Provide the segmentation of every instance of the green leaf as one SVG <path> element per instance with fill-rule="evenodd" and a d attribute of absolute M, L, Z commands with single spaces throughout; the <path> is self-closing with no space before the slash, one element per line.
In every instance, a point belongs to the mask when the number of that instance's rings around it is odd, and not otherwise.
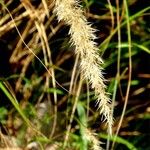
<path fill-rule="evenodd" d="M 129 150 L 138 150 L 133 144 L 126 140 L 121 137 L 117 136 L 115 141 L 118 143 L 125 145 Z M 110 141 L 112 141 L 116 138 L 115 137 L 114 135 L 110 137 L 108 135 L 104 134 L 99 134 L 100 137 L 104 139 L 108 139 L 108 137 Z"/>
<path fill-rule="evenodd" d="M 0 121 L 3 125 L 6 121 L 5 120 L 6 114 L 7 116 L 8 111 L 5 107 L 0 107 Z"/>
<path fill-rule="evenodd" d="M 55 93 L 59 95 L 64 95 L 64 92 L 63 91 L 56 88 L 49 88 L 45 91 L 48 93 Z"/>
<path fill-rule="evenodd" d="M 81 143 L 81 149 L 83 150 L 87 150 L 88 146 L 87 148 L 88 145 L 88 142 L 85 138 L 85 134 L 84 130 L 86 126 L 87 128 L 87 118 L 85 110 L 83 106 L 79 101 L 77 105 L 77 110 L 80 122 L 80 130 L 82 142 Z"/>

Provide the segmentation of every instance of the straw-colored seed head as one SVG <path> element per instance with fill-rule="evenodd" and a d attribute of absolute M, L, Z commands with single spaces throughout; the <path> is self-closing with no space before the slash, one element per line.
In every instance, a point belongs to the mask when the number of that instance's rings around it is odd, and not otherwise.
<path fill-rule="evenodd" d="M 97 139 L 97 135 L 92 131 L 86 128 L 84 130 L 85 139 L 91 143 L 91 149 L 94 150 L 102 150 L 102 147 L 101 149 L 100 144 L 103 144 Z"/>
<path fill-rule="evenodd" d="M 111 134 L 111 130 L 113 122 L 110 106 L 110 100 L 106 91 L 105 92 L 106 87 L 104 83 L 104 78 L 102 74 L 102 70 L 101 65 L 103 62 L 99 55 L 98 54 L 98 49 L 96 45 L 98 45 L 93 41 L 97 38 L 96 37 L 94 33 L 95 31 L 87 21 L 81 9 L 78 4 L 78 0 L 55 0 L 55 5 L 54 12 L 57 14 L 59 22 L 61 20 L 65 21 L 66 24 L 70 26 L 70 29 L 69 33 L 71 36 L 71 43 L 75 45 L 76 49 L 75 49 L 77 54 L 79 54 L 80 58 L 80 65 L 81 71 L 85 79 L 89 80 L 89 82 L 94 90 L 97 97 L 97 102 L 99 110 L 100 108 L 100 113 L 104 115 L 104 117 L 107 121 L 109 134 Z"/>

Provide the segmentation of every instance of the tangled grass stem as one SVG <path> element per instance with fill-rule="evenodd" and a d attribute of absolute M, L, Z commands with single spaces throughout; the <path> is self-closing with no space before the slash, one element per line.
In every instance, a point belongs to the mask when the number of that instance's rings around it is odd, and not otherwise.
<path fill-rule="evenodd" d="M 70 30 L 69 33 L 71 36 L 71 43 L 75 46 L 76 54 L 79 54 L 80 58 L 80 68 L 84 78 L 88 80 L 91 85 L 92 89 L 94 89 L 96 94 L 98 107 L 100 111 L 100 114 L 103 114 L 106 121 L 107 121 L 108 127 L 108 132 L 111 136 L 112 132 L 112 126 L 113 122 L 110 105 L 110 100 L 107 92 L 106 91 L 106 87 L 104 83 L 104 78 L 102 74 L 102 68 L 101 66 L 103 62 L 98 53 L 97 43 L 94 41 L 96 38 L 95 34 L 95 29 L 92 28 L 90 23 L 87 20 L 83 14 L 83 12 L 79 5 L 78 1 L 76 0 L 55 0 L 55 5 L 54 12 L 57 16 L 59 21 L 63 20 L 66 24 L 70 26 Z"/>

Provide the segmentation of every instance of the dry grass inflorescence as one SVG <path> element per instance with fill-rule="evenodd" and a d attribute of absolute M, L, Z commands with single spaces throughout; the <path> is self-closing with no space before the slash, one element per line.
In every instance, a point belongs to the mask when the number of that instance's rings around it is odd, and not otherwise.
<path fill-rule="evenodd" d="M 102 68 L 101 66 L 103 62 L 102 60 L 98 54 L 98 50 L 97 45 L 94 41 L 96 38 L 95 34 L 95 29 L 92 28 L 91 25 L 84 16 L 82 10 L 78 4 L 78 1 L 74 0 L 66 1 L 68 0 L 55 0 L 55 5 L 54 12 L 57 14 L 59 21 L 64 20 L 66 24 L 70 26 L 70 30 L 69 33 L 71 36 L 71 43 L 75 46 L 76 54 L 79 55 L 80 59 L 80 69 L 84 78 L 88 80 L 95 92 L 97 99 L 98 108 L 100 109 L 100 113 L 104 116 L 104 120 L 107 120 L 108 127 L 108 131 L 111 136 L 112 133 L 112 126 L 113 122 L 110 104 L 110 100 L 106 91 L 106 87 L 104 83 L 104 79 L 102 73 Z"/>

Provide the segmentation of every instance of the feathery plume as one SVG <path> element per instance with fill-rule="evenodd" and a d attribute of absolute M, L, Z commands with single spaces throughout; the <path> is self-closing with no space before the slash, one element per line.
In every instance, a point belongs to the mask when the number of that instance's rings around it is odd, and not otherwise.
<path fill-rule="evenodd" d="M 102 73 L 102 67 L 99 66 L 101 66 L 103 62 L 98 53 L 97 43 L 93 41 L 96 39 L 95 33 L 95 29 L 92 28 L 90 23 L 88 23 L 83 13 L 82 9 L 81 9 L 77 0 L 55 0 L 54 14 L 55 13 L 56 13 L 59 21 L 63 20 L 66 24 L 70 26 L 70 29 L 69 33 L 71 36 L 71 42 L 75 47 L 76 53 L 79 54 L 80 58 L 80 67 L 84 78 L 89 80 L 91 86 L 95 91 L 95 95 L 96 93 L 98 107 L 100 110 L 100 114 L 103 114 L 104 117 L 107 122 L 108 126 L 108 132 L 111 136 L 112 130 L 112 126 L 113 122 L 110 105 L 110 100 L 108 96 L 108 93 L 105 91 L 106 87 L 104 83 L 104 79 Z"/>

